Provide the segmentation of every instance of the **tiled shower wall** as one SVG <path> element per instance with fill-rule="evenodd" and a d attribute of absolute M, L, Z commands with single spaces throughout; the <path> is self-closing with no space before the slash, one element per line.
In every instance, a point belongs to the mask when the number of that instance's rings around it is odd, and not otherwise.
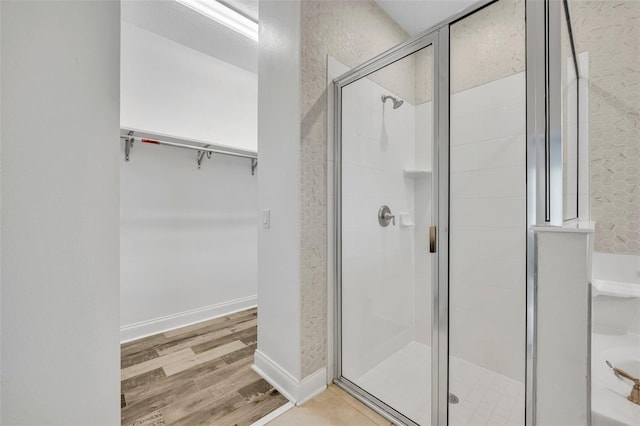
<path fill-rule="evenodd" d="M 526 89 L 524 67 L 525 46 L 524 27 L 524 0 L 501 0 L 451 26 L 450 211 L 450 273 L 449 292 L 450 296 L 449 327 L 450 355 L 509 377 L 523 383 L 525 367 L 525 335 L 526 175 Z"/>
<path fill-rule="evenodd" d="M 526 186 L 525 182 L 526 162 L 526 122 L 525 81 L 524 72 L 454 94 L 451 98 L 450 213 L 450 354 L 454 356 L 522 382 L 524 378 L 525 346 L 525 308 Z"/>
<path fill-rule="evenodd" d="M 596 221 L 595 250 L 600 252 L 615 253 L 640 254 L 640 1 L 570 1 L 573 29 L 578 52 L 589 51 L 589 134 L 591 178 L 591 220 Z"/>
<path fill-rule="evenodd" d="M 371 0 L 346 2 L 335 0 L 306 0 L 301 3 L 301 75 L 300 79 L 301 97 L 301 282 L 301 379 L 326 366 L 327 346 L 327 134 L 327 95 L 326 91 L 327 55 L 331 55 L 349 67 L 354 67 L 409 38 L 406 32 Z M 378 75 L 384 80 L 383 86 L 404 98 L 412 99 L 416 82 L 411 78 L 395 78 L 383 72 Z"/>
<path fill-rule="evenodd" d="M 393 109 L 390 101 L 383 105 L 380 98 L 382 94 L 396 96 L 367 77 L 344 87 L 342 95 L 343 119 L 342 126 L 342 368 L 344 376 L 354 381 L 367 371 L 408 344 L 413 339 L 414 319 L 412 307 L 414 299 L 414 227 L 404 227 L 397 218 L 396 224 L 383 227 L 379 225 L 376 212 L 383 205 L 388 205 L 394 215 L 408 214 L 414 219 L 414 181 L 403 176 L 402 170 L 413 168 L 415 151 L 414 145 L 415 107 L 407 101 L 398 109 Z"/>
<path fill-rule="evenodd" d="M 420 179 L 415 179 L 414 183 L 415 205 L 414 212 L 416 225 L 415 230 L 414 268 L 415 272 L 414 283 L 414 296 L 413 307 L 415 327 L 414 340 L 427 345 L 431 345 L 432 291 L 432 275 L 435 256 L 429 252 L 429 228 L 433 223 L 433 200 L 434 196 L 433 187 L 433 175 Z M 414 163 L 417 170 L 433 170 L 433 102 L 429 101 L 415 105 L 415 153 Z M 427 74 L 432 76 L 433 63 L 432 58 L 432 48 L 428 48 L 423 56 L 418 56 L 416 66 L 416 78 L 421 75 Z M 432 99 L 432 94 L 430 88 L 426 90 L 418 90 L 417 99 Z M 420 61 L 421 57 L 426 57 L 427 61 Z"/>

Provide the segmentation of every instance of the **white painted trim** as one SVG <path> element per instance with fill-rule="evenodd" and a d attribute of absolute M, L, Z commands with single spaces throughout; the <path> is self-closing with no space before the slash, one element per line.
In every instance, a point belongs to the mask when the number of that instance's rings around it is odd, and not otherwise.
<path fill-rule="evenodd" d="M 282 406 L 263 417 L 249 426 L 264 426 L 268 423 L 281 415 L 287 411 L 294 407 L 294 406 L 291 402 L 287 402 L 286 404 Z"/>
<path fill-rule="evenodd" d="M 121 343 L 125 343 L 134 340 L 186 326 L 207 320 L 227 315 L 236 312 L 252 308 L 257 306 L 257 296 L 254 295 L 208 306 L 165 316 L 120 327 L 120 337 Z"/>
<path fill-rule="evenodd" d="M 259 350 L 256 350 L 254 357 L 254 362 L 252 369 L 262 377 L 275 388 L 292 403 L 299 406 L 326 390 L 326 368 L 322 368 L 301 381 L 298 380 Z"/>
<path fill-rule="evenodd" d="M 295 404 L 297 400 L 298 381 L 285 370 L 265 355 L 259 350 L 256 350 L 254 354 L 254 364 L 252 365 L 252 369 L 278 390 L 278 391 L 290 401 Z"/>
<path fill-rule="evenodd" d="M 326 378 L 326 368 L 323 367 L 304 379 L 299 385 L 299 391 L 297 405 L 301 405 L 312 399 L 323 392 L 327 389 Z"/>

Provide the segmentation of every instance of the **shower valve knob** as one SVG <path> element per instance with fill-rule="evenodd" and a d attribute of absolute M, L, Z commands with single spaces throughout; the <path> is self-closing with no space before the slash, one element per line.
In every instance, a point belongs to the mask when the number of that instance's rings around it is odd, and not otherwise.
<path fill-rule="evenodd" d="M 390 208 L 386 205 L 384 205 L 379 209 L 378 214 L 378 218 L 379 224 L 383 227 L 387 227 L 391 222 L 395 226 L 396 223 L 395 219 L 395 215 L 392 214 Z"/>

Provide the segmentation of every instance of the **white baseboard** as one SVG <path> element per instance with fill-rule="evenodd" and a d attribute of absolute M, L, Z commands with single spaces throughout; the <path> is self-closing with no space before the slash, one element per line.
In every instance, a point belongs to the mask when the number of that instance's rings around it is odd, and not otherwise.
<path fill-rule="evenodd" d="M 120 337 L 121 343 L 123 343 L 160 333 L 229 314 L 251 308 L 257 306 L 257 296 L 251 296 L 243 298 L 237 299 L 204 307 L 165 316 L 128 325 L 120 327 Z"/>
<path fill-rule="evenodd" d="M 275 388 L 284 396 L 295 405 L 300 405 L 311 399 L 322 392 L 326 389 L 326 368 L 322 368 L 301 381 L 297 380 L 281 367 L 257 349 L 254 355 L 254 362 L 252 369 L 255 371 Z"/>

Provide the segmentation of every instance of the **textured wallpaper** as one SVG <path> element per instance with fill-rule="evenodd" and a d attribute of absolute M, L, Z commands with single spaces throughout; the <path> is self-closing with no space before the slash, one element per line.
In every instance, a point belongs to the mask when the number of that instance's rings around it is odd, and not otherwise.
<path fill-rule="evenodd" d="M 417 52 L 413 57 L 415 64 L 414 68 L 415 76 L 415 104 L 418 105 L 427 102 L 432 101 L 433 97 L 433 88 L 434 84 L 433 80 L 434 74 L 433 51 L 434 51 L 432 47 L 427 47 Z"/>
<path fill-rule="evenodd" d="M 452 94 L 525 71 L 525 51 L 522 47 L 522 42 L 525 32 L 525 24 L 522 18 L 524 11 L 525 4 L 524 0 L 501 0 L 452 25 L 450 34 L 452 47 L 450 60 L 451 86 Z"/>
<path fill-rule="evenodd" d="M 570 1 L 573 28 L 578 52 L 589 51 L 589 103 L 590 113 L 589 128 L 591 187 L 591 220 L 596 221 L 595 250 L 600 252 L 640 254 L 640 0 L 627 1 Z"/>
<path fill-rule="evenodd" d="M 301 216 L 301 295 L 302 334 L 301 339 L 302 352 L 301 378 L 305 377 L 326 366 L 327 346 L 327 204 L 327 96 L 326 92 L 327 70 L 327 55 L 331 55 L 349 67 L 354 67 L 407 39 L 408 35 L 383 11 L 373 1 L 303 0 L 301 7 Z M 404 98 L 414 95 L 415 79 L 394 78 L 383 72 L 373 79 L 388 89 Z M 410 70 L 406 70 L 405 76 L 413 74 Z"/>

